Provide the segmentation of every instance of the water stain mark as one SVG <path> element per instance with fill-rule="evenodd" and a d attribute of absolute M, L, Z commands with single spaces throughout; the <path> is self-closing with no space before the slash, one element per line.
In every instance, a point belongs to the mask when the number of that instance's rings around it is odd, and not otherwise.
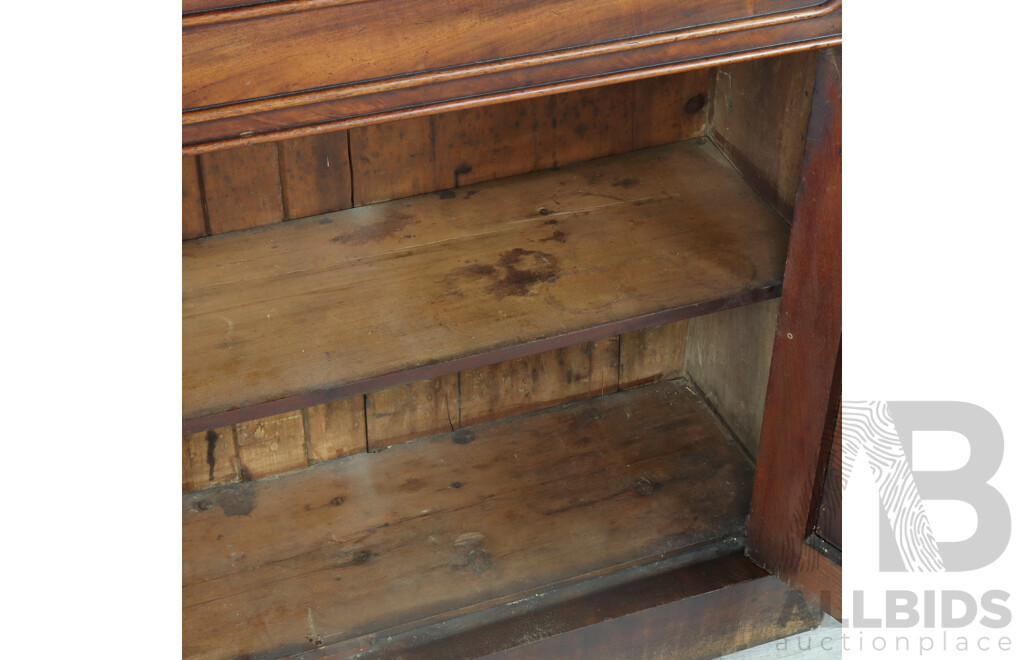
<path fill-rule="evenodd" d="M 614 187 L 621 187 L 627 189 L 633 188 L 640 183 L 636 178 L 628 177 L 624 178 L 616 179 L 611 185 Z"/>
<path fill-rule="evenodd" d="M 561 231 L 556 231 L 549 237 L 541 240 L 540 242 L 556 241 L 562 243 L 566 242 L 567 235 Z"/>
<path fill-rule="evenodd" d="M 490 553 L 486 548 L 480 547 L 473 547 L 467 554 L 467 565 L 473 569 L 476 573 L 480 574 L 484 573 L 492 568 L 494 563 Z"/>
<path fill-rule="evenodd" d="M 471 443 L 476 437 L 474 431 L 467 429 L 459 429 L 452 433 L 452 439 L 455 444 L 465 445 Z"/>
<path fill-rule="evenodd" d="M 459 178 L 463 175 L 468 174 L 473 170 L 472 166 L 464 162 L 457 166 L 453 172 L 455 180 L 455 185 L 457 188 L 460 184 Z"/>
<path fill-rule="evenodd" d="M 484 279 L 484 292 L 491 294 L 500 299 L 511 296 L 526 296 L 531 294 L 537 285 L 556 281 L 561 276 L 558 258 L 550 253 L 516 248 L 500 254 L 497 265 L 483 264 L 474 264 L 457 268 L 446 274 L 443 280 L 443 286 L 451 296 L 464 297 L 466 288 Z M 566 235 L 562 232 L 555 232 L 553 236 L 543 240 L 553 240 L 563 243 Z"/>
<path fill-rule="evenodd" d="M 364 245 L 368 243 L 381 241 L 400 233 L 416 220 L 413 216 L 397 211 L 392 211 L 383 219 L 363 226 L 357 227 L 346 233 L 340 234 L 331 239 L 332 242 L 341 243 L 348 245 Z"/>
<path fill-rule="evenodd" d="M 207 454 L 206 458 L 209 468 L 209 481 L 213 482 L 214 478 L 216 459 L 215 453 L 217 440 L 219 436 L 213 429 L 207 431 L 206 435 L 207 447 Z"/>

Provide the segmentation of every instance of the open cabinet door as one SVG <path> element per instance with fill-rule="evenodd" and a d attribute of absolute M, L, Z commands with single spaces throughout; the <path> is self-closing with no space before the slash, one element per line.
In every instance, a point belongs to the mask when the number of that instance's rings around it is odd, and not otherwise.
<path fill-rule="evenodd" d="M 841 484 L 825 476 L 831 453 L 841 465 L 838 440 L 833 450 L 833 438 L 841 433 L 836 422 L 840 390 L 841 284 L 841 48 L 820 50 L 803 164 L 803 177 L 797 199 L 768 388 L 749 526 L 747 554 L 755 562 L 801 590 L 813 602 L 837 619 L 842 617 L 841 552 L 841 533 L 836 536 L 836 516 L 841 508 Z M 822 503 L 823 485 L 828 481 L 832 485 Z"/>

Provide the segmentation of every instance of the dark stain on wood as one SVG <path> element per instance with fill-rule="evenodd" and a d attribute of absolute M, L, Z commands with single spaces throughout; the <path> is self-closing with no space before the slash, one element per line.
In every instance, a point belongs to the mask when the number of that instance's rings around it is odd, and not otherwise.
<path fill-rule="evenodd" d="M 456 193 L 450 189 L 438 191 L 437 195 L 440 199 L 447 200 L 453 199 L 456 197 Z"/>
<path fill-rule="evenodd" d="M 191 510 L 196 513 L 209 511 L 215 506 L 219 506 L 225 515 L 230 517 L 239 516 L 247 516 L 256 509 L 255 484 L 245 483 L 243 484 L 235 484 L 216 491 L 206 491 L 207 496 L 201 499 L 197 498 L 191 502 Z M 186 499 L 186 504 L 190 500 Z"/>
<path fill-rule="evenodd" d="M 218 434 L 213 430 L 211 429 L 206 432 L 207 450 L 207 455 L 206 459 L 209 466 L 209 479 L 212 483 L 214 479 L 214 472 L 216 461 L 215 455 L 216 443 L 218 439 Z"/>
<path fill-rule="evenodd" d="M 636 178 L 630 177 L 615 180 L 612 184 L 613 187 L 621 187 L 627 189 L 637 186 L 639 182 Z"/>
<path fill-rule="evenodd" d="M 365 549 L 361 549 L 352 555 L 352 564 L 359 565 L 364 564 L 368 562 L 372 559 L 374 553 L 370 551 Z"/>
<path fill-rule="evenodd" d="M 463 486 L 462 482 L 458 481 L 455 481 L 450 484 L 451 488 L 458 489 L 462 487 Z"/>
<path fill-rule="evenodd" d="M 542 282 L 552 282 L 559 278 L 559 267 L 557 257 L 548 253 L 517 248 L 502 253 L 498 264 L 506 270 L 505 276 L 487 288 L 487 292 L 495 295 L 500 298 L 511 296 L 527 296 L 531 291 L 531 287 Z M 527 265 L 527 268 L 521 268 L 520 265 Z"/>
<path fill-rule="evenodd" d="M 426 486 L 426 482 L 422 479 L 417 477 L 413 477 L 404 481 L 399 488 L 400 491 L 407 492 L 415 492 L 420 490 Z"/>
<path fill-rule="evenodd" d="M 335 506 L 339 506 L 344 503 L 345 500 L 343 496 L 337 496 L 333 498 L 332 498 L 330 502 L 331 505 Z"/>
<path fill-rule="evenodd" d="M 492 568 L 494 563 L 490 553 L 486 548 L 480 547 L 473 547 L 467 554 L 467 566 L 473 569 L 476 573 L 481 574 L 486 572 Z"/>
<path fill-rule="evenodd" d="M 239 516 L 248 516 L 256 507 L 256 503 L 251 489 L 247 488 L 233 488 L 232 492 L 226 493 L 220 499 L 218 503 L 225 515 L 230 517 Z"/>
<path fill-rule="evenodd" d="M 468 174 L 473 170 L 472 166 L 468 164 L 463 162 L 459 166 L 455 168 L 453 172 L 455 180 L 455 186 L 458 187 L 459 185 L 459 177 L 463 175 Z"/>
<path fill-rule="evenodd" d="M 555 241 L 562 243 L 566 242 L 566 234 L 561 231 L 556 231 L 549 237 L 541 240 L 540 242 Z"/>
<path fill-rule="evenodd" d="M 700 93 L 687 100 L 687 101 L 684 107 L 684 111 L 689 114 L 695 114 L 701 111 L 705 106 L 707 102 L 707 97 L 704 93 Z"/>
<path fill-rule="evenodd" d="M 462 445 L 471 443 L 476 437 L 474 432 L 469 429 L 458 429 L 452 433 L 452 439 L 454 443 Z M 454 483 L 452 486 L 458 488 Z"/>
<path fill-rule="evenodd" d="M 415 221 L 415 217 L 399 212 L 392 212 L 383 220 L 359 227 L 331 239 L 332 242 L 354 245 L 362 245 L 383 240 L 398 234 Z"/>

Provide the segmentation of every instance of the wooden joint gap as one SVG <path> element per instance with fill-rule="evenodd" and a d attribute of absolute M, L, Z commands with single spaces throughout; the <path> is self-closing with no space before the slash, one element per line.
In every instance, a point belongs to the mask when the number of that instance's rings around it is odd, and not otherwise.
<path fill-rule="evenodd" d="M 346 130 L 345 132 L 349 174 L 349 198 L 350 204 L 349 208 L 355 208 L 355 178 L 351 138 L 351 130 Z"/>
<path fill-rule="evenodd" d="M 310 425 L 308 413 L 308 408 L 302 408 L 300 412 L 302 420 L 303 430 L 304 450 L 306 459 L 307 467 L 313 464 L 310 444 L 311 442 Z"/>
<path fill-rule="evenodd" d="M 205 181 L 203 163 L 204 156 L 200 155 L 196 157 L 196 167 L 200 199 L 203 217 L 204 227 L 206 236 L 213 236 L 210 220 L 205 187 Z"/>
<path fill-rule="evenodd" d="M 361 395 L 363 403 L 362 409 L 363 411 L 363 417 L 364 447 L 365 453 L 370 453 L 369 440 L 369 434 L 368 415 L 367 411 L 368 405 L 368 394 Z"/>

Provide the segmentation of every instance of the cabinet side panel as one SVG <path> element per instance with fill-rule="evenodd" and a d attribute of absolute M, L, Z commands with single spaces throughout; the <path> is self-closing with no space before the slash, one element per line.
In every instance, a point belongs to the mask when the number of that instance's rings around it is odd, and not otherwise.
<path fill-rule="evenodd" d="M 805 133 L 808 123 L 814 79 L 816 52 L 803 52 L 790 55 L 756 60 L 720 67 L 716 71 L 709 135 L 755 190 L 787 220 L 791 220 L 800 177 Z"/>
<path fill-rule="evenodd" d="M 703 392 L 710 404 L 753 456 L 757 457 L 772 349 L 779 307 L 778 299 L 767 301 L 703 316 L 691 320 L 686 345 L 686 370 L 688 375 Z"/>
<path fill-rule="evenodd" d="M 685 361 L 688 330 L 690 320 L 683 320 L 624 334 L 620 338 L 619 387 L 625 389 L 659 381 L 682 377 L 685 375 Z"/>
<path fill-rule="evenodd" d="M 828 445 L 823 440 L 836 359 L 841 341 L 842 142 L 841 129 L 841 50 L 828 48 L 819 54 L 812 115 L 808 131 L 802 181 L 796 207 L 771 368 L 748 533 L 748 554 L 754 561 L 804 590 L 810 599 L 821 603 L 836 618 L 842 618 L 841 569 L 805 543 L 815 521 Z"/>

